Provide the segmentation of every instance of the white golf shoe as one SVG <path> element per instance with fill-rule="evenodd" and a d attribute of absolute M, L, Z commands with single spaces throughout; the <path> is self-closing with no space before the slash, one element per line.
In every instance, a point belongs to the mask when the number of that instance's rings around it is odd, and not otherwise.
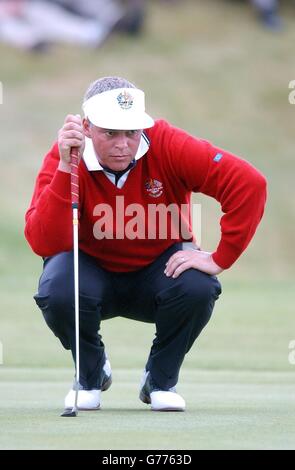
<path fill-rule="evenodd" d="M 111 368 L 109 360 L 106 359 L 103 369 L 103 373 L 102 384 L 101 390 L 96 389 L 88 390 L 83 390 L 82 386 L 78 393 L 78 401 L 77 405 L 79 410 L 91 411 L 92 410 L 99 410 L 101 405 L 101 391 L 105 391 L 111 386 L 112 382 L 112 375 Z M 75 395 L 76 393 L 74 389 L 71 389 L 68 393 L 65 398 L 65 409 L 73 409 L 75 402 Z"/>
<path fill-rule="evenodd" d="M 100 400 L 101 390 L 79 390 L 78 395 L 78 400 L 77 405 L 79 410 L 100 410 Z M 71 389 L 68 393 L 65 398 L 65 409 L 72 409 L 74 405 L 75 401 L 75 390 Z"/>
<path fill-rule="evenodd" d="M 161 390 L 153 385 L 150 374 L 149 372 L 144 371 L 144 372 L 140 388 L 140 394 L 139 396 L 140 400 L 147 404 L 151 404 L 151 411 L 185 411 L 185 401 L 180 395 L 176 393 L 175 386 L 166 391 L 165 390 Z"/>

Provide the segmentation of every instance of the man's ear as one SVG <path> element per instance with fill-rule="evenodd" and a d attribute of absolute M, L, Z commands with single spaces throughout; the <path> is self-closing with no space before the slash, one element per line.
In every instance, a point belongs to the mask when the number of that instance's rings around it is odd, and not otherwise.
<path fill-rule="evenodd" d="M 87 118 L 83 118 L 82 122 L 84 134 L 86 137 L 91 138 L 91 134 L 90 130 L 91 124 Z"/>

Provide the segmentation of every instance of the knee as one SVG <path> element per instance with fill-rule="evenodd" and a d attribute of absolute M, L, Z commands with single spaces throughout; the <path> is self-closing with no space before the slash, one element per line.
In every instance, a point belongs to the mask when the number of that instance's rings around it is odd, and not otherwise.
<path fill-rule="evenodd" d="M 38 294 L 34 296 L 36 303 L 40 309 L 47 325 L 57 338 L 58 337 L 65 349 L 69 349 L 71 348 L 69 332 L 74 329 L 74 318 L 73 299 L 67 296 L 65 290 L 61 284 L 59 289 L 50 289 L 45 296 L 43 291 L 39 290 Z"/>
<path fill-rule="evenodd" d="M 72 253 L 61 253 L 45 260 L 44 265 L 44 269 L 39 281 L 38 294 L 34 297 L 37 304 L 43 312 L 46 311 L 56 312 L 62 315 L 63 312 L 68 310 L 69 306 L 73 303 L 74 293 L 74 281 L 72 271 Z"/>
<path fill-rule="evenodd" d="M 218 280 L 215 276 L 211 276 L 198 270 L 192 269 L 182 273 L 184 274 L 180 277 L 181 281 L 181 289 L 187 302 L 190 304 L 207 305 L 211 304 L 216 301 L 221 293 L 221 286 Z"/>
<path fill-rule="evenodd" d="M 72 284 L 68 279 L 62 278 L 58 274 L 42 282 L 42 277 L 39 287 L 38 294 L 34 296 L 36 303 L 42 312 L 48 325 L 52 328 L 56 327 L 70 318 L 74 303 L 74 290 Z"/>
<path fill-rule="evenodd" d="M 160 290 L 156 296 L 156 304 L 165 304 L 181 306 L 190 309 L 195 306 L 205 307 L 209 305 L 212 306 L 217 299 L 221 292 L 221 287 L 219 282 L 215 276 L 211 276 L 195 269 L 190 269 L 185 271 L 176 279 L 173 282 L 168 288 Z"/>

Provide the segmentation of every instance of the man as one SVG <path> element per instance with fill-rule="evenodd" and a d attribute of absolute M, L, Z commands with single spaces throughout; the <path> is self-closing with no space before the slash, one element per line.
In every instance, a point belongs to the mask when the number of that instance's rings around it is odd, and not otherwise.
<path fill-rule="evenodd" d="M 26 214 L 25 234 L 33 250 L 44 259 L 44 268 L 35 299 L 48 325 L 66 349 L 70 349 L 75 360 L 75 339 L 72 222 L 70 187 L 70 150 L 74 147 L 78 148 L 81 156 L 79 168 L 80 199 L 79 203 L 80 337 L 80 388 L 78 404 L 79 409 L 99 409 L 101 402 L 101 391 L 107 389 L 111 382 L 111 370 L 99 332 L 101 320 L 117 316 L 155 323 L 156 333 L 145 368 L 140 389 L 140 399 L 154 410 L 184 411 L 186 401 L 175 391 L 179 373 L 185 355 L 209 320 L 216 300 L 221 292 L 221 287 L 216 275 L 230 267 L 247 247 L 263 214 L 266 197 L 266 180 L 254 167 L 245 161 L 200 139 L 195 138 L 161 120 L 155 122 L 145 111 L 144 93 L 128 81 L 118 77 L 105 77 L 91 84 L 85 96 L 83 107 L 85 117 L 81 120 L 80 115 L 68 115 L 58 135 L 58 140 L 46 156 L 37 180 L 31 204 Z M 192 191 L 207 194 L 220 202 L 224 214 L 221 220 L 221 239 L 215 253 L 204 252 L 197 247 L 191 230 L 190 199 Z M 74 390 L 70 390 L 65 400 L 66 409 L 74 405 Z"/>

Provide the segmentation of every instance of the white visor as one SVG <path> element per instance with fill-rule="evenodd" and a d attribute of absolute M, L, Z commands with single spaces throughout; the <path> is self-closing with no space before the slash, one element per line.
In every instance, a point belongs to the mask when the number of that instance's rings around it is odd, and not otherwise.
<path fill-rule="evenodd" d="M 124 130 L 133 130 L 150 128 L 154 125 L 154 121 L 149 115 L 145 113 L 145 95 L 143 91 L 135 88 L 121 88 L 111 90 L 95 95 L 87 100 L 83 104 L 83 109 L 85 116 L 94 125 L 105 129 Z"/>

